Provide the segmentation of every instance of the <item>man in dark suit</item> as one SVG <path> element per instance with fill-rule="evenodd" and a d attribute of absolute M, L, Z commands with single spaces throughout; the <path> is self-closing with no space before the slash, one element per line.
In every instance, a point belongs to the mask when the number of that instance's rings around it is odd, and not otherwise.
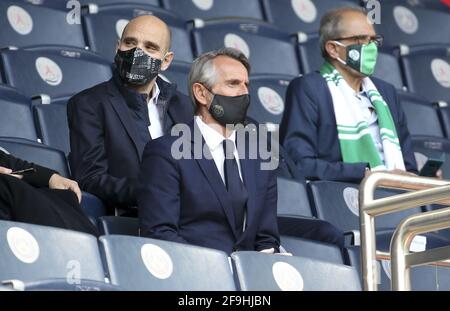
<path fill-rule="evenodd" d="M 156 16 L 139 16 L 128 23 L 118 44 L 113 79 L 86 90 L 72 97 L 68 105 L 68 117 L 70 132 L 71 151 L 69 159 L 74 178 L 79 182 L 82 189 L 99 197 L 110 207 L 128 208 L 136 205 L 136 185 L 142 153 L 147 142 L 163 135 L 176 123 L 187 123 L 193 119 L 193 109 L 188 97 L 176 91 L 176 85 L 168 83 L 158 77 L 158 73 L 167 69 L 173 58 L 173 54 L 170 50 L 171 33 L 167 25 Z"/>
<path fill-rule="evenodd" d="M 30 163 L 14 157 L 0 150 L 0 219 L 23 222 L 40 225 L 51 226 L 85 232 L 91 234 L 98 235 L 97 230 L 89 220 L 80 207 L 81 196 L 81 192 L 76 182 L 61 176 L 56 172 L 47 168 Z"/>
<path fill-rule="evenodd" d="M 316 72 L 294 79 L 287 90 L 286 108 L 280 129 L 281 140 L 287 151 L 307 178 L 313 180 L 327 180 L 351 182 L 359 182 L 372 170 L 389 170 L 396 173 L 417 172 L 410 136 L 408 131 L 405 117 L 393 86 L 371 76 L 375 67 L 378 46 L 382 45 L 382 37 L 376 35 L 375 30 L 363 11 L 353 8 L 345 8 L 332 11 L 323 17 L 320 29 L 320 44 L 325 63 L 320 72 Z"/>

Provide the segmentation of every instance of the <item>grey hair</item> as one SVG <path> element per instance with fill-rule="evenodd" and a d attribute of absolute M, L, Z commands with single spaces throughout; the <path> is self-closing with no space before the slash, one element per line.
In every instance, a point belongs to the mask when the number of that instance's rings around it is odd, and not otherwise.
<path fill-rule="evenodd" d="M 238 61 L 246 68 L 248 73 L 250 73 L 250 64 L 246 56 L 240 51 L 236 49 L 232 48 L 225 47 L 220 49 L 204 53 L 195 59 L 193 63 L 189 74 L 188 83 L 189 91 L 189 95 L 196 110 L 197 104 L 192 88 L 195 83 L 200 83 L 211 89 L 216 82 L 217 78 L 216 73 L 216 69 L 213 60 L 220 56 L 226 56 L 230 58 L 234 59 Z"/>
<path fill-rule="evenodd" d="M 341 25 L 343 14 L 349 12 L 353 12 L 360 13 L 364 15 L 367 15 L 366 11 L 362 8 L 358 7 L 345 7 L 332 10 L 326 13 L 322 18 L 320 23 L 319 38 L 320 49 L 323 57 L 328 59 L 328 54 L 326 50 L 325 46 L 328 41 L 332 40 L 341 36 L 344 30 L 342 29 Z"/>

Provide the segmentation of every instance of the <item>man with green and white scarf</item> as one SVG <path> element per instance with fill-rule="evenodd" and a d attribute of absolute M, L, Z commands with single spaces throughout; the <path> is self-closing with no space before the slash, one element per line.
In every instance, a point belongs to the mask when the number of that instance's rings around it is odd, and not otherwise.
<path fill-rule="evenodd" d="M 382 44 L 383 38 L 377 35 L 372 25 L 362 10 L 357 8 L 342 8 L 330 12 L 322 18 L 320 32 L 320 45 L 325 61 L 319 71 L 294 79 L 289 86 L 286 97 L 286 108 L 280 130 L 282 142 L 307 179 L 314 179 L 359 182 L 368 172 L 378 170 L 387 170 L 399 173 L 407 171 L 418 173 L 405 118 L 393 86 L 379 79 L 372 77 L 376 65 L 378 49 Z"/>

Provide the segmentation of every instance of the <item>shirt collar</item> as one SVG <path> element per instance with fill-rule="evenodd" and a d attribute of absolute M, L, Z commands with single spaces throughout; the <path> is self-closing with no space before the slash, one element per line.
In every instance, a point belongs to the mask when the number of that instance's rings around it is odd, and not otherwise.
<path fill-rule="evenodd" d="M 236 137 L 236 133 L 234 130 L 230 136 L 230 137 L 226 138 L 221 134 L 211 127 L 204 122 L 203 121 L 200 116 L 195 116 L 195 120 L 206 143 L 211 151 L 213 151 L 217 148 L 221 146 L 222 142 L 226 139 L 232 140 L 235 145 Z"/>

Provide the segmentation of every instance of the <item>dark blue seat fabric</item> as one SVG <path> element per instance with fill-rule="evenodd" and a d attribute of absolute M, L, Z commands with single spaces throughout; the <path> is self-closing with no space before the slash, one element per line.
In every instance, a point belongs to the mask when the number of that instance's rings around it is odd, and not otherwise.
<path fill-rule="evenodd" d="M 101 5 L 119 3 L 148 4 L 158 6 L 160 5 L 159 0 L 38 0 L 33 2 L 33 0 L 14 0 L 17 2 L 22 2 L 34 4 L 40 6 L 48 7 L 66 11 L 69 12 L 70 10 L 88 5 Z"/>
<path fill-rule="evenodd" d="M 443 173 L 443 179 L 450 179 L 450 141 L 447 139 L 437 137 L 429 136 L 416 135 L 412 136 L 412 140 L 413 148 L 418 168 L 420 172 L 420 170 L 426 162 L 428 158 L 439 159 L 445 160 L 441 168 Z"/>
<path fill-rule="evenodd" d="M 98 224 L 101 234 L 106 235 L 120 235 L 139 236 L 139 223 L 138 218 L 127 217 L 111 216 L 103 216 L 98 219 Z"/>
<path fill-rule="evenodd" d="M 336 245 L 329 244 L 290 236 L 282 235 L 280 238 L 281 246 L 288 252 L 295 256 L 306 257 L 338 264 L 344 264 L 344 262 L 341 251 Z"/>
<path fill-rule="evenodd" d="M 405 75 L 407 85 L 410 92 L 415 92 L 420 96 L 433 102 L 442 101 L 450 102 L 450 43 L 447 45 L 419 46 L 411 48 L 404 52 L 401 59 Z M 450 25 L 450 20 L 446 23 Z M 446 33 L 450 33 L 450 30 Z"/>
<path fill-rule="evenodd" d="M 5 0 L 0 2 L 0 11 L 3 15 L 0 19 L 0 48 L 11 46 L 20 47 L 24 47 L 38 45 L 61 45 L 72 46 L 82 48 L 86 46 L 81 24 L 70 24 L 67 20 L 67 12 L 46 7 L 33 5 L 24 1 L 17 1 Z"/>
<path fill-rule="evenodd" d="M 274 74 L 282 74 L 295 76 L 299 74 L 299 69 L 294 46 L 289 35 L 280 31 L 269 24 L 252 20 L 212 20 L 207 22 L 195 23 L 192 33 L 196 51 L 196 55 L 225 46 L 240 49 L 249 59 L 252 67 L 251 74 L 257 74 L 265 73 Z"/>
<path fill-rule="evenodd" d="M 25 139 L 4 137 L 0 137 L 0 147 L 7 151 L 9 153 L 18 158 L 46 167 L 50 168 L 56 171 L 61 175 L 69 178 L 70 174 L 66 158 L 63 152 L 59 150 L 51 148 L 42 144 Z"/>
<path fill-rule="evenodd" d="M 357 291 L 361 290 L 361 284 L 357 271 L 352 267 L 319 260 L 305 256 L 287 256 L 267 254 L 246 251 L 244 252 L 236 252 L 231 255 L 240 287 L 244 291 L 312 291 L 327 291 L 331 290 L 348 291 Z"/>
<path fill-rule="evenodd" d="M 275 0 L 262 0 L 263 5 L 268 21 L 274 24 L 279 28 L 287 32 L 292 33 L 302 32 L 307 33 L 319 31 L 320 20 L 324 14 L 330 10 L 340 7 L 359 7 L 358 0 L 350 1 L 339 0 L 335 1 L 323 0 Z"/>
<path fill-rule="evenodd" d="M 0 85 L 0 104 L 1 108 L 0 119 L 0 136 L 18 137 L 36 141 L 37 139 L 37 134 L 34 125 L 31 107 L 31 100 L 18 92 L 16 89 L 4 85 Z"/>
<path fill-rule="evenodd" d="M 423 135 L 439 137 L 444 137 L 444 131 L 440 121 L 437 106 L 428 101 L 421 99 L 413 94 L 407 93 L 399 93 L 399 99 L 407 120 L 408 129 L 411 135 Z"/>
<path fill-rule="evenodd" d="M 195 291 L 193 290 L 224 291 L 235 290 L 234 282 L 228 257 L 224 252 L 195 246 L 159 240 L 117 235 L 100 236 L 100 244 L 108 267 L 111 283 L 119 286 L 125 290 L 155 290 L 159 291 L 170 290 Z"/>
<path fill-rule="evenodd" d="M 67 47 L 55 46 L 43 46 L 31 48 L 14 50 L 7 49 L 0 51 L 0 55 L 2 62 L 2 69 L 6 83 L 15 87 L 28 96 L 34 96 L 42 94 L 46 94 L 52 97 L 66 96 L 73 94 L 109 79 L 112 75 L 110 63 L 104 60 L 94 53 L 85 50 Z"/>
<path fill-rule="evenodd" d="M 196 18 L 203 19 L 234 17 L 243 17 L 248 18 L 263 19 L 263 13 L 259 0 L 248 0 L 244 1 L 236 0 L 220 0 L 200 1 L 196 0 L 192 1 L 190 0 L 186 1 L 172 0 L 162 0 L 163 7 L 167 9 L 175 12 L 186 20 L 192 20 Z"/>
<path fill-rule="evenodd" d="M 173 83 L 177 85 L 177 90 L 187 95 L 188 95 L 188 77 L 191 66 L 191 63 L 175 61 L 173 61 L 168 69 L 159 74 L 169 82 Z"/>
<path fill-rule="evenodd" d="M 14 281 L 10 282 L 6 282 L 7 285 L 18 290 L 31 291 L 84 291 L 82 292 L 91 291 L 120 291 L 121 289 L 117 286 L 106 283 L 101 281 L 81 280 L 75 280 L 69 283 L 67 278 L 55 278 L 53 279 L 42 279 L 37 281 L 27 282 L 20 282 Z"/>
<path fill-rule="evenodd" d="M 104 282 L 105 275 L 96 238 L 90 235 L 73 231 L 9 221 L 0 221 L 0 262 L 0 280 L 19 280 L 23 282 L 35 282 L 57 278 L 64 279 L 70 283 L 82 282 L 82 280 L 88 280 L 100 282 Z"/>
<path fill-rule="evenodd" d="M 414 7 L 404 3 L 383 3 L 381 6 L 381 22 L 374 24 L 377 33 L 385 35 L 385 45 L 389 46 L 408 45 L 450 43 L 450 36 L 444 34 L 450 33 L 450 26 L 448 13 L 430 10 L 418 7 Z"/>
<path fill-rule="evenodd" d="M 294 78 L 294 76 L 278 75 L 266 75 L 262 74 L 260 75 L 252 75 L 250 78 L 250 92 L 251 104 L 248 111 L 248 116 L 260 123 L 268 124 L 268 126 L 276 126 L 273 130 L 277 130 L 283 116 L 285 99 L 285 94 L 290 81 Z"/>
<path fill-rule="evenodd" d="M 118 40 L 120 39 L 125 26 L 129 20 L 139 15 L 150 14 L 161 18 L 170 28 L 172 32 L 172 40 L 171 49 L 174 53 L 174 59 L 180 61 L 191 62 L 193 58 L 189 37 L 184 20 L 183 20 L 172 12 L 153 6 L 125 4 L 117 4 L 113 5 L 107 5 L 98 7 L 98 12 L 92 12 L 83 16 L 87 36 L 88 44 L 93 51 L 98 53 L 111 62 L 114 60 Z"/>
<path fill-rule="evenodd" d="M 107 211 L 106 208 L 103 203 L 99 198 L 94 195 L 87 192 L 82 191 L 82 200 L 80 204 L 81 207 L 90 220 L 93 224 L 100 228 L 100 226 L 98 226 L 98 219 L 103 216 L 106 215 Z"/>

